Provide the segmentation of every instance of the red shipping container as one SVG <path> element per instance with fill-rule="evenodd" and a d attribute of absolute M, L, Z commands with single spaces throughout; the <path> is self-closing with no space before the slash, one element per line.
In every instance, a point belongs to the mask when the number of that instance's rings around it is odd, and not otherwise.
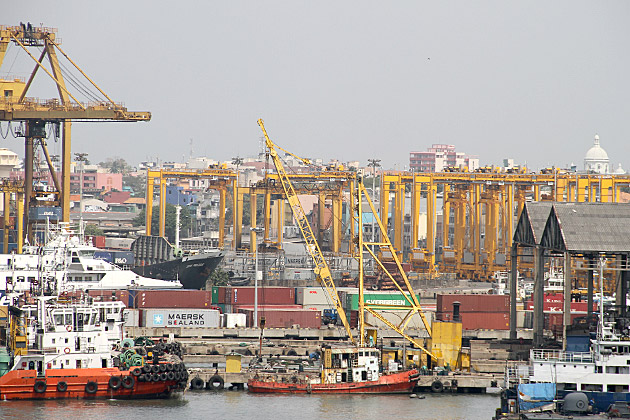
<path fill-rule="evenodd" d="M 545 301 L 543 304 L 543 312 L 564 312 L 564 302 L 559 302 L 555 301 L 553 302 L 549 302 Z M 588 308 L 588 302 L 571 302 L 571 312 L 587 312 Z M 526 301 L 526 310 L 534 310 L 534 305 L 532 301 Z M 593 302 L 593 311 L 597 311 L 597 304 Z"/>
<path fill-rule="evenodd" d="M 300 328 L 319 328 L 321 325 L 321 315 L 319 312 L 301 309 L 270 309 L 258 310 L 258 324 L 259 326 L 261 317 L 265 317 L 265 328 L 290 328 L 295 325 L 299 325 Z M 254 309 L 240 309 L 239 312 L 247 314 L 248 326 L 254 325 L 253 321 Z"/>
<path fill-rule="evenodd" d="M 226 299 L 226 291 L 227 287 L 220 286 L 218 289 L 217 303 L 222 304 L 229 304 L 229 303 Z"/>
<path fill-rule="evenodd" d="M 211 291 L 197 290 L 145 290 L 136 292 L 136 296 L 134 300 L 136 308 L 179 308 L 202 309 L 207 309 L 212 307 L 212 295 Z"/>
<path fill-rule="evenodd" d="M 262 305 L 264 304 L 281 305 L 291 305 L 295 304 L 295 288 L 281 287 L 260 287 L 258 290 L 258 303 Z M 254 304 L 255 291 L 255 287 L 226 287 L 225 294 L 225 302 L 218 302 L 235 305 L 248 305 Z M 219 293 L 219 299 L 221 296 Z"/>
<path fill-rule="evenodd" d="M 564 313 L 544 313 L 544 328 L 550 330 L 564 326 L 563 325 L 563 319 Z M 584 317 L 588 314 L 585 312 L 583 313 L 571 313 L 571 324 L 577 317 Z"/>
<path fill-rule="evenodd" d="M 453 302 L 460 302 L 460 312 L 505 312 L 509 311 L 509 295 L 467 294 L 437 294 L 436 308 L 437 312 L 453 312 Z"/>
<path fill-rule="evenodd" d="M 131 308 L 133 304 L 128 290 L 98 290 L 92 289 L 88 291 L 88 295 L 96 300 L 105 301 L 111 301 L 113 300 L 122 301 L 127 307 Z"/>
<path fill-rule="evenodd" d="M 96 247 L 102 249 L 106 248 L 105 242 L 106 242 L 105 236 L 86 236 L 87 241 L 92 243 L 94 247 Z"/>

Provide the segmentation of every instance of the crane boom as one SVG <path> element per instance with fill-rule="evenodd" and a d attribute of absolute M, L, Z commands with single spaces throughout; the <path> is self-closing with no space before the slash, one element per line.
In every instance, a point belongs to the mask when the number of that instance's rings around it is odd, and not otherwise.
<path fill-rule="evenodd" d="M 286 197 L 292 210 L 293 215 L 300 229 L 305 241 L 306 248 L 312 259 L 315 265 L 314 271 L 319 282 L 323 284 L 336 309 L 350 339 L 354 343 L 352 332 L 336 288 L 328 265 L 324 257 L 302 206 L 286 171 L 275 149 L 280 148 L 271 141 L 265 129 L 263 120 L 259 118 L 258 123 L 262 130 L 265 138 L 266 144 L 282 185 Z"/>

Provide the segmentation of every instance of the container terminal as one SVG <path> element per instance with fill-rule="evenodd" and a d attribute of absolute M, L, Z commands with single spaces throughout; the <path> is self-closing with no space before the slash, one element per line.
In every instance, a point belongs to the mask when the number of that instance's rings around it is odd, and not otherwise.
<path fill-rule="evenodd" d="M 200 290 L 89 289 L 92 300 L 118 300 L 124 303 L 125 334 L 183 341 L 185 363 L 199 365 L 189 385 L 194 388 L 242 388 L 256 371 L 287 379 L 316 370 L 325 343 L 365 337 L 356 330 L 359 318 L 377 332 L 373 344 L 381 349 L 380 369 L 390 372 L 415 366 L 420 372 L 417 388 L 434 392 L 493 392 L 510 385 L 505 373 L 512 362 L 529 359 L 531 350 L 558 347 L 567 352 L 576 339 L 569 335 L 576 323 L 591 321 L 603 307 L 626 320 L 628 236 L 625 232 L 625 195 L 630 186 L 630 176 L 606 171 L 548 168 L 535 173 L 522 166 L 476 168 L 456 163 L 428 172 L 388 171 L 380 168 L 376 158 L 364 169 L 335 162 L 319 165 L 286 152 L 285 158 L 292 161 L 291 174 L 268 161 L 279 156 L 267 137 L 266 152 L 249 163 L 238 157 L 227 163 L 210 162 L 202 167 L 149 166 L 139 175 L 144 193 L 144 226 L 134 226 L 129 216 L 89 211 L 85 201 L 96 199 L 96 181 L 83 153 L 71 153 L 71 121 L 149 122 L 150 112 L 129 110 L 103 92 L 62 48 L 56 29 L 22 24 L 18 26 L 0 26 L 0 67 L 9 46 L 25 51 L 35 62 L 29 79 L 0 80 L 0 124 L 15 137 L 24 138 L 24 171 L 9 171 L 0 184 L 3 194 L 3 252 L 21 254 L 27 244 L 41 243 L 47 224 L 86 221 L 98 230 L 89 239 L 111 244 L 104 252 L 129 252 L 134 234 L 170 239 L 176 258 L 208 248 L 219 249 L 223 260 Z M 172 192 L 185 203 L 194 192 L 209 205 L 195 208 L 197 230 L 167 232 L 168 205 L 182 211 L 167 201 Z M 80 102 L 66 82 L 60 59 L 84 77 L 101 101 Z M 29 97 L 32 79 L 45 74 L 58 89 L 59 98 L 44 100 Z M 361 268 L 356 259 L 368 251 L 359 248 L 355 237 L 371 238 L 374 261 Z M 63 152 L 58 163 L 52 160 L 45 140 L 51 136 L 61 141 Z M 597 138 L 586 156 L 594 162 L 608 159 Z M 354 205 L 357 184 L 366 180 L 371 189 Z M 412 289 L 397 299 L 401 279 Z M 355 218 L 357 208 L 373 206 L 372 217 L 361 211 Z M 296 200 L 311 204 L 296 215 Z M 34 47 L 42 49 L 39 60 L 28 51 Z M 391 276 L 394 266 L 401 268 L 401 277 Z M 42 64 L 44 56 L 50 61 L 50 71 Z M 419 320 L 404 314 L 420 314 Z"/>

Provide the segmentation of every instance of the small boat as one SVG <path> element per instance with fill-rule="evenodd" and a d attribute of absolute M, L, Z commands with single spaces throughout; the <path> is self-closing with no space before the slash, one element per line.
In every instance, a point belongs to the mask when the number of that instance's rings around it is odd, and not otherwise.
<path fill-rule="evenodd" d="M 39 297 L 34 308 L 9 307 L 9 324 L 6 329 L 7 347 L 0 349 L 0 400 L 94 398 L 126 399 L 145 398 L 163 398 L 185 388 L 189 374 L 180 358 L 181 348 L 178 343 L 153 342 L 147 339 L 138 340 L 122 339 L 122 313 L 119 302 L 105 302 L 96 306 L 89 302 L 62 303 L 52 297 Z M 112 342 L 117 335 L 119 340 L 112 351 Z"/>
<path fill-rule="evenodd" d="M 314 378 L 305 375 L 301 378 L 294 376 L 291 380 L 283 382 L 278 380 L 272 375 L 261 373 L 248 381 L 248 391 L 255 393 L 279 393 L 298 394 L 325 393 L 344 394 L 384 394 L 411 393 L 420 374 L 416 369 L 383 375 L 379 371 L 379 350 L 373 347 L 340 346 L 324 348 L 323 359 L 319 376 Z"/>

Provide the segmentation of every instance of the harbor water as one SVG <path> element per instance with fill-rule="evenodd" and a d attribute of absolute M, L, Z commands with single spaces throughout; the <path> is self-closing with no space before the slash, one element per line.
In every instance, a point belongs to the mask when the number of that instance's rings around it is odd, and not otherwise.
<path fill-rule="evenodd" d="M 166 400 L 143 400 L 129 401 L 105 400 L 0 401 L 0 419 L 5 420 L 109 420 L 113 419 L 140 420 L 150 419 L 169 420 L 223 419 L 238 420 L 296 420 L 333 420 L 340 419 L 385 420 L 389 419 L 404 420 L 490 420 L 499 404 L 499 397 L 495 395 L 471 394 L 422 394 L 424 399 L 411 398 L 406 395 L 361 396 L 357 395 L 311 395 L 297 396 L 257 394 L 235 391 L 212 392 L 208 391 L 188 391 L 184 395 Z"/>

